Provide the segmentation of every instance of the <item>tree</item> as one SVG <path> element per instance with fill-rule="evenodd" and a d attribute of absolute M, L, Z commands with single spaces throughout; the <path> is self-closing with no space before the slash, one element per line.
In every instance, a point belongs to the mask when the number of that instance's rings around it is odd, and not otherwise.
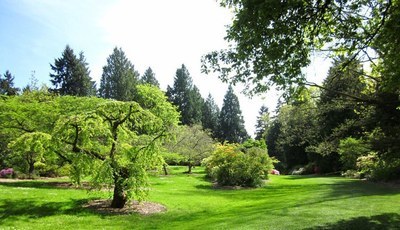
<path fill-rule="evenodd" d="M 139 78 L 139 74 L 134 68 L 134 66 L 126 56 L 122 49 L 115 47 L 112 54 L 107 58 L 107 65 L 103 67 L 103 72 L 100 83 L 99 93 L 100 97 L 109 99 L 113 99 L 121 101 L 131 101 L 135 96 L 135 88 L 138 83 Z"/>
<path fill-rule="evenodd" d="M 260 109 L 259 112 L 259 116 L 257 117 L 256 126 L 256 135 L 255 139 L 257 140 L 261 140 L 266 138 L 266 133 L 269 127 L 270 119 L 268 109 L 267 107 L 263 105 Z"/>
<path fill-rule="evenodd" d="M 90 72 L 88 68 L 88 64 L 84 56 L 83 52 L 80 53 L 78 58 L 74 53 L 73 49 L 72 49 L 67 45 L 60 58 L 54 60 L 54 65 L 50 64 L 52 71 L 54 71 L 54 74 L 50 74 L 51 80 L 50 80 L 54 87 L 52 90 L 62 95 L 85 96 L 94 96 L 96 91 L 95 86 L 95 82 L 89 77 Z"/>
<path fill-rule="evenodd" d="M 181 113 L 181 124 L 186 125 L 199 124 L 201 121 L 201 117 L 202 99 L 198 89 L 196 86 L 193 86 L 192 79 L 185 65 L 182 65 L 180 69 L 177 69 L 173 87 L 168 86 L 167 90 L 167 94 L 169 101 L 178 107 L 178 109 Z"/>
<path fill-rule="evenodd" d="M 33 178 L 34 172 L 36 167 L 40 164 L 45 164 L 45 158 L 47 158 L 46 154 L 50 154 L 49 149 L 51 135 L 46 133 L 36 132 L 26 133 L 22 135 L 15 140 L 9 143 L 9 147 L 13 152 L 9 160 L 12 165 L 15 165 L 24 172 L 28 174 L 30 178 Z"/>
<path fill-rule="evenodd" d="M 227 81 L 248 83 L 254 93 L 267 91 L 273 84 L 290 92 L 292 86 L 308 84 L 301 69 L 310 65 L 312 52 L 326 52 L 330 55 L 346 55 L 350 61 L 358 59 L 369 62 L 374 69 L 384 68 L 390 72 L 375 78 L 373 76 L 363 75 L 377 80 L 384 90 L 392 92 L 398 90 L 400 81 L 394 79 L 400 69 L 394 65 L 399 49 L 395 42 L 398 38 L 397 24 L 400 10 L 399 1 L 363 1 L 359 0 L 346 2 L 338 1 L 301 1 L 285 2 L 274 0 L 263 1 L 227 0 L 220 0 L 222 6 L 232 8 L 235 15 L 231 26 L 227 31 L 226 40 L 231 43 L 230 49 L 211 52 L 203 58 L 203 68 L 204 72 L 215 71 L 220 72 L 220 78 Z M 376 104 L 388 104 L 393 103 L 368 97 L 356 99 L 364 102 Z M 378 65 L 375 58 L 383 60 L 383 65 Z M 381 69 L 379 73 L 385 73 Z M 395 103 L 399 105 L 398 99 Z"/>
<path fill-rule="evenodd" d="M 206 131 L 204 131 L 200 125 L 194 125 L 192 126 L 181 126 L 177 129 L 176 129 L 174 134 L 176 137 L 175 141 L 169 141 L 165 143 L 165 147 L 167 151 L 173 154 L 175 153 L 180 154 L 182 162 L 188 166 L 188 173 L 192 173 L 193 166 L 200 165 L 201 161 L 210 155 L 214 150 L 214 141 Z"/>
<path fill-rule="evenodd" d="M 10 96 L 15 95 L 19 92 L 19 88 L 15 87 L 14 86 L 14 78 L 11 73 L 7 70 L 5 74 L 3 79 L 0 74 L 0 94 Z"/>
<path fill-rule="evenodd" d="M 247 133 L 244 126 L 244 122 L 240 107 L 239 101 L 237 97 L 234 93 L 232 86 L 230 85 L 225 96 L 223 101 L 223 105 L 221 111 L 219 115 L 218 139 L 222 142 L 226 141 L 232 143 L 241 143 L 245 141 L 248 137 Z"/>
<path fill-rule="evenodd" d="M 159 82 L 158 81 L 155 76 L 155 74 L 151 68 L 149 67 L 145 72 L 141 78 L 140 80 L 141 84 L 149 84 L 155 86 L 159 88 L 160 86 Z"/>
<path fill-rule="evenodd" d="M 218 127 L 218 119 L 220 111 L 217 105 L 214 101 L 214 99 L 210 93 L 204 103 L 202 111 L 202 125 L 205 130 L 210 130 L 212 134 L 212 137 L 215 138 L 217 137 Z"/>
<path fill-rule="evenodd" d="M 62 117 L 58 120 L 52 133 L 56 151 L 71 162 L 72 168 L 74 170 L 73 179 L 78 182 L 82 176 L 91 175 L 93 186 L 99 188 L 105 184 L 109 187 L 113 186 L 113 198 L 111 208 L 123 208 L 128 199 L 134 196 L 141 201 L 147 193 L 147 172 L 161 163 L 161 159 L 158 154 L 162 140 L 168 133 L 171 128 L 177 125 L 179 116 L 175 109 L 166 99 L 163 93 L 158 88 L 141 85 L 137 85 L 137 102 L 126 102 L 107 100 L 85 99 L 82 103 L 92 103 L 96 105 L 95 110 L 79 110 Z M 62 104 L 76 104 L 76 98 L 67 98 L 62 98 Z"/>

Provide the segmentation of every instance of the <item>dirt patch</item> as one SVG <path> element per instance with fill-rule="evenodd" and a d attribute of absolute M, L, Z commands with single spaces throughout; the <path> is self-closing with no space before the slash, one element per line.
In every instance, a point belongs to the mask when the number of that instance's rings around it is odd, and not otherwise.
<path fill-rule="evenodd" d="M 125 214 L 138 213 L 142 215 L 148 215 L 165 212 L 167 210 L 166 207 L 160 204 L 149 202 L 145 202 L 131 201 L 126 204 L 124 208 L 118 209 L 120 208 L 111 208 L 111 200 L 93 200 L 82 206 L 85 208 L 88 208 L 97 212 L 105 214 Z"/>

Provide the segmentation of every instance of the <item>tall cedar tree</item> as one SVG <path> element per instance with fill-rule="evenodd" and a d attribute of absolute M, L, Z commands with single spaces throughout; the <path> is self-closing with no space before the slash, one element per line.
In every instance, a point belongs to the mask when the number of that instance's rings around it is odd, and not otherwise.
<path fill-rule="evenodd" d="M 84 56 L 82 51 L 79 55 L 79 58 L 75 55 L 73 50 L 67 45 L 65 49 L 62 54 L 62 58 L 55 59 L 54 65 L 50 64 L 51 68 L 54 73 L 50 73 L 51 81 L 54 87 L 51 90 L 60 94 L 61 95 L 86 96 L 91 96 L 95 95 L 95 82 L 89 77 L 90 72 Z"/>
<path fill-rule="evenodd" d="M 256 130 L 255 135 L 256 135 L 255 139 L 258 140 L 265 139 L 266 137 L 266 132 L 267 132 L 270 119 L 269 113 L 267 107 L 263 105 L 260 109 L 259 112 L 259 116 L 257 117 L 256 126 L 255 125 Z"/>
<path fill-rule="evenodd" d="M 100 97 L 104 98 L 113 99 L 120 101 L 131 101 L 135 96 L 135 89 L 139 79 L 139 74 L 134 68 L 134 66 L 126 56 L 122 49 L 115 47 L 112 54 L 107 58 L 107 65 L 103 67 L 103 73 L 101 79 L 100 85 L 99 92 Z"/>
<path fill-rule="evenodd" d="M 182 63 L 182 67 L 176 71 L 176 75 L 174 79 L 174 84 L 172 88 L 169 85 L 167 88 L 167 95 L 170 102 L 178 107 L 178 109 L 181 113 L 181 123 L 184 125 L 200 124 L 201 120 L 202 99 L 197 87 L 193 86 L 192 79 L 186 67 Z"/>
<path fill-rule="evenodd" d="M 155 76 L 155 74 L 151 68 L 149 67 L 145 72 L 141 78 L 140 81 L 141 84 L 149 84 L 155 86 L 159 88 L 160 86 L 159 82 L 158 81 Z"/>
<path fill-rule="evenodd" d="M 14 78 L 8 69 L 4 75 L 4 79 L 0 74 L 0 94 L 5 95 L 9 95 L 9 96 L 18 94 L 19 88 L 15 87 L 14 86 Z"/>
<path fill-rule="evenodd" d="M 220 111 L 211 94 L 210 93 L 204 103 L 202 113 L 202 124 L 204 129 L 209 130 L 210 130 L 213 137 L 215 138 L 217 137 L 218 125 L 218 119 Z"/>
<path fill-rule="evenodd" d="M 230 85 L 227 92 L 224 97 L 223 104 L 219 118 L 219 126 L 218 139 L 222 142 L 226 141 L 232 143 L 241 143 L 248 139 L 249 137 L 246 131 L 244 126 L 244 122 L 238 98 L 234 93 L 232 86 Z"/>

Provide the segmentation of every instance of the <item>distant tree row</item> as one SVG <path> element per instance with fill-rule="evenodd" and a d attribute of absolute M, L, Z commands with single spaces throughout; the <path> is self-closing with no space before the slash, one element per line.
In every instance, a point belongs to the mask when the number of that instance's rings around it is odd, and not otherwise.
<path fill-rule="evenodd" d="M 107 59 L 107 63 L 103 68 L 99 89 L 96 89 L 96 84 L 90 76 L 90 71 L 83 52 L 76 55 L 71 47 L 67 45 L 62 53 L 61 57 L 54 60 L 54 64 L 50 64 L 51 70 L 53 71 L 50 75 L 52 87 L 49 90 L 59 95 L 86 96 L 97 96 L 107 99 L 114 99 L 120 101 L 135 101 L 136 89 L 137 84 L 148 84 L 159 87 L 159 84 L 152 69 L 149 67 L 141 77 L 121 48 L 114 48 L 113 52 Z M 203 129 L 211 131 L 212 137 L 222 142 L 227 141 L 233 143 L 240 143 L 249 138 L 244 126 L 244 122 L 238 99 L 230 85 L 224 99 L 221 111 L 210 93 L 206 99 L 203 99 L 197 86 L 193 84 L 192 79 L 187 68 L 183 64 L 176 72 L 173 86 L 168 86 L 166 94 L 170 102 L 174 104 L 181 113 L 181 125 L 202 125 Z M 8 70 L 4 75 L 4 78 L 0 78 L 0 86 L 1 94 L 14 95 L 18 93 L 19 89 L 13 86 L 13 82 L 14 78 Z"/>

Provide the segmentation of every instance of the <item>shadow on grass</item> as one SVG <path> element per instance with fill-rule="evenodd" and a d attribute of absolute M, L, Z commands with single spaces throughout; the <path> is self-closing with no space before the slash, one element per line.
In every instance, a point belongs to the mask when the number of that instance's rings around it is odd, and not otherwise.
<path fill-rule="evenodd" d="M 396 213 L 384 213 L 386 214 L 377 215 L 369 217 L 361 216 L 363 217 L 358 217 L 347 220 L 342 220 L 338 222 L 331 224 L 324 225 L 311 228 L 307 228 L 307 230 L 315 230 L 319 229 L 330 230 L 340 230 L 357 229 L 370 230 L 393 229 L 400 229 L 400 214 Z"/>
<path fill-rule="evenodd" d="M 76 188 L 76 187 L 69 182 L 58 182 L 50 181 L 52 182 L 46 181 L 24 180 L 22 181 L 4 182 L 0 182 L 1 187 L 2 186 L 9 187 L 31 188 L 46 189 L 72 189 Z M 77 188 L 82 189 L 82 187 Z"/>
<path fill-rule="evenodd" d="M 29 221 L 31 219 L 40 218 L 50 216 L 66 214 L 69 215 L 87 215 L 91 212 L 81 206 L 89 201 L 89 199 L 72 200 L 67 202 L 50 202 L 40 203 L 33 199 L 20 199 L 11 201 L 5 200 L 1 200 L 2 205 L 0 205 L 0 225 L 5 222 L 14 220 L 21 219 Z"/>

